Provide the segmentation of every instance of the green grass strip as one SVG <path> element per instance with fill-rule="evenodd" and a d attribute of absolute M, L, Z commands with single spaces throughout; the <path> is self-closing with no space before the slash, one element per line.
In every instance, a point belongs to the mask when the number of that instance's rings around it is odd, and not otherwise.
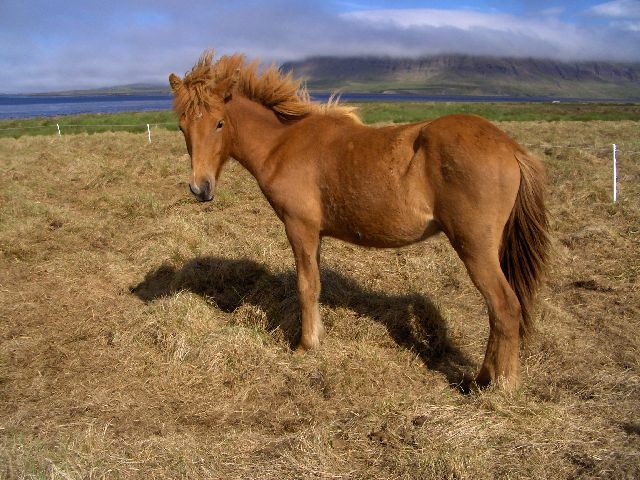
<path fill-rule="evenodd" d="M 499 102 L 488 103 L 476 102 L 361 102 L 354 104 L 365 123 L 405 123 L 437 118 L 444 115 L 461 113 L 478 115 L 493 121 L 619 121 L 623 120 L 640 121 L 640 104 L 572 103 L 557 103 Z M 0 121 L 0 137 L 18 137 L 24 135 L 50 135 L 58 133 L 57 124 L 59 124 L 62 134 L 77 133 L 97 133 L 109 131 L 145 132 L 149 123 L 154 128 L 177 129 L 177 122 L 173 111 L 149 111 L 109 114 L 89 114 Z"/>

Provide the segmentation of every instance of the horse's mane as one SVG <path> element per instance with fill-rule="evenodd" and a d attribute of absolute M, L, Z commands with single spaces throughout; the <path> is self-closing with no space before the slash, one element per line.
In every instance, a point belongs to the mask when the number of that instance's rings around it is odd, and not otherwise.
<path fill-rule="evenodd" d="M 244 55 L 238 54 L 223 56 L 213 63 L 213 50 L 206 50 L 191 71 L 186 73 L 183 79 L 181 88 L 174 92 L 174 109 L 178 115 L 187 114 L 192 115 L 201 108 L 207 109 L 215 101 L 214 90 L 216 85 L 235 75 L 239 75 L 234 91 L 269 108 L 288 121 L 303 118 L 313 113 L 335 116 L 347 117 L 359 122 L 360 120 L 353 107 L 344 106 L 338 103 L 338 98 L 333 96 L 324 104 L 311 101 L 308 91 L 299 80 L 294 79 L 291 73 L 284 74 L 274 65 L 258 73 L 259 61 L 247 62 Z"/>

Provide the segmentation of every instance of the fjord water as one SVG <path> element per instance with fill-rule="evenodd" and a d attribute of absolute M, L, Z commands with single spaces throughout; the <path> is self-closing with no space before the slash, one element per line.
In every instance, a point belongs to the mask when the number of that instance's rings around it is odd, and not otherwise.
<path fill-rule="evenodd" d="M 77 96 L 65 95 L 56 96 L 50 95 L 0 95 L 0 119 L 42 117 L 88 113 L 114 113 L 132 111 L 167 110 L 171 108 L 171 95 L 81 95 Z"/>
<path fill-rule="evenodd" d="M 172 96 L 168 94 L 157 94 L 153 95 L 0 95 L 0 119 L 12 119 L 80 114 L 85 113 L 111 113 L 162 110 L 170 110 L 172 103 Z M 525 97 L 465 96 L 426 96 L 403 94 L 360 93 L 345 93 L 340 96 L 343 102 L 523 102 L 548 102 L 553 100 L 545 97 Z M 316 93 L 312 95 L 312 99 L 318 101 L 325 101 L 329 98 L 329 94 Z M 571 101 L 571 99 L 560 99 L 564 101 Z"/>

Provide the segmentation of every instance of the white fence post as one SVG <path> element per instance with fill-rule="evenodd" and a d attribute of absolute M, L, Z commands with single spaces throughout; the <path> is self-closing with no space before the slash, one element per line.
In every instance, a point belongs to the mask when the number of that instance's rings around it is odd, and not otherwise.
<path fill-rule="evenodd" d="M 617 201 L 617 159 L 616 155 L 617 149 L 616 144 L 613 144 L 613 202 L 616 203 Z"/>
<path fill-rule="evenodd" d="M 56 126 L 57 126 L 58 135 L 61 136 L 61 133 L 59 124 L 57 122 Z"/>
<path fill-rule="evenodd" d="M 147 123 L 148 139 L 149 143 L 151 143 L 151 136 L 150 125 L 148 124 Z"/>

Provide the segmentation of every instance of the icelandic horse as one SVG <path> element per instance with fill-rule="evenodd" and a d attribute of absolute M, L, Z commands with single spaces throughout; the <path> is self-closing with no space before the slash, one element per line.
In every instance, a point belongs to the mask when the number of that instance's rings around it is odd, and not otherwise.
<path fill-rule="evenodd" d="M 493 383 L 512 389 L 518 384 L 520 338 L 530 331 L 532 303 L 546 263 L 549 240 L 544 197 L 544 175 L 541 163 L 502 131 L 482 118 L 468 115 L 449 115 L 430 121 L 377 128 L 363 125 L 351 109 L 331 101 L 323 105 L 310 101 L 308 93 L 296 81 L 273 66 L 258 74 L 258 62 L 247 63 L 243 55 L 224 56 L 213 63 L 213 52 L 208 50 L 182 79 L 171 73 L 169 80 L 174 96 L 174 107 L 190 158 L 192 171 L 189 188 L 198 201 L 212 201 L 223 164 L 231 157 L 241 163 L 252 175 L 283 224 L 295 258 L 299 302 L 301 307 L 301 335 L 297 350 L 316 348 L 325 333 L 318 306 L 320 289 L 319 252 L 322 237 L 328 236 L 363 246 L 386 248 L 407 246 L 443 231 L 463 262 L 472 280 L 488 305 L 490 331 L 484 361 L 474 381 L 481 387 Z"/>

